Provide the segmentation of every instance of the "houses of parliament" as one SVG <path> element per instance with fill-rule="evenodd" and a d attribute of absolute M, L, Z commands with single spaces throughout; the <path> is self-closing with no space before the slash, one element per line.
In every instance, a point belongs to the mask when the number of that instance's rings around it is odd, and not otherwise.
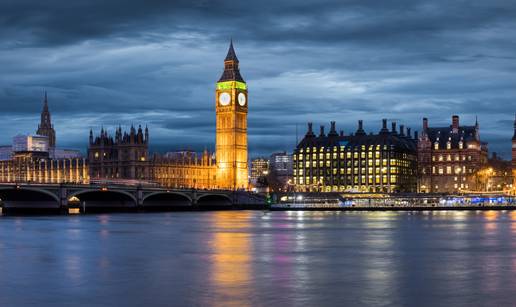
<path fill-rule="evenodd" d="M 116 131 L 114 137 L 110 136 L 103 128 L 96 138 L 90 130 L 88 152 L 89 172 L 91 180 L 132 180 L 153 182 L 165 187 L 178 188 L 223 189 L 246 189 L 248 185 L 248 157 L 247 134 L 247 120 L 248 106 L 247 85 L 240 73 L 239 62 L 231 41 L 224 63 L 224 70 L 216 85 L 215 95 L 216 127 L 216 149 L 214 154 L 205 150 L 202 154 L 188 151 L 149 155 L 148 147 L 149 143 L 149 131 L 147 127 L 143 131 L 142 127 L 131 127 L 129 132 L 123 132 L 120 126 Z"/>
<path fill-rule="evenodd" d="M 52 123 L 46 92 L 41 120 L 35 136 L 24 136 L 27 146 L 19 151 L 13 146 L 4 146 L 9 152 L 9 157 L 0 162 L 0 182 L 69 183 L 84 183 L 99 182 L 133 184 L 151 184 L 173 188 L 222 189 L 231 190 L 248 189 L 248 166 L 247 121 L 248 106 L 247 85 L 240 73 L 238 60 L 231 40 L 227 55 L 224 61 L 224 70 L 216 85 L 215 96 L 216 124 L 216 149 L 214 154 L 206 150 L 200 154 L 188 151 L 171 152 L 164 154 L 149 154 L 149 128 L 131 126 L 129 132 L 124 132 L 120 126 L 116 130 L 114 136 L 102 128 L 97 136 L 90 129 L 87 158 L 55 155 L 56 134 Z M 33 146 L 36 140 L 41 146 Z"/>

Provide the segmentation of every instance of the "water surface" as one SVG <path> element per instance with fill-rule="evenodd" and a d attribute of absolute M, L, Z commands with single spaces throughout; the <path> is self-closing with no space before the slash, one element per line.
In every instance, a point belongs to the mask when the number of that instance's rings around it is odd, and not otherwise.
<path fill-rule="evenodd" d="M 450 212 L 297 212 L 220 211 L 216 212 L 183 212 L 140 214 L 111 214 L 68 216 L 0 216 L 0 306 L 188 306 L 369 306 L 492 306 L 513 305 L 516 299 L 516 211 Z"/>

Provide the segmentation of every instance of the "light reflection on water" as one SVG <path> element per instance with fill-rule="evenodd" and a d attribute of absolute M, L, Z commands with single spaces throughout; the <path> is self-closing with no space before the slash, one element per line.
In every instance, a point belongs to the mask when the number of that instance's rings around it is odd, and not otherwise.
<path fill-rule="evenodd" d="M 194 305 L 210 306 L 303 305 L 313 306 L 364 305 L 384 306 L 389 305 L 423 306 L 452 305 L 511 305 L 516 297 L 516 211 L 351 212 L 287 212 L 228 211 L 224 212 L 186 212 L 147 214 L 110 214 L 78 216 L 26 217 L 0 216 L 0 306 L 139 305 L 177 306 Z"/>

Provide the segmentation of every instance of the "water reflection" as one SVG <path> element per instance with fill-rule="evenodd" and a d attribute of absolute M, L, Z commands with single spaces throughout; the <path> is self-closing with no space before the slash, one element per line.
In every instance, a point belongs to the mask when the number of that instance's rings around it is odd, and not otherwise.
<path fill-rule="evenodd" d="M 211 221 L 214 233 L 211 242 L 212 257 L 211 262 L 211 272 L 210 279 L 215 289 L 216 297 L 208 303 L 218 306 L 250 306 L 249 298 L 250 294 L 251 271 L 250 264 L 251 250 L 250 235 L 246 230 L 250 225 L 249 220 L 251 217 L 251 212 L 242 212 L 238 214 L 230 212 L 215 212 L 212 216 Z"/>
<path fill-rule="evenodd" d="M 440 212 L 274 212 L 240 211 L 236 212 L 199 212 L 159 214 L 127 214 L 45 217 L 2 217 L 0 224 L 0 295 L 0 306 L 138 305 L 183 306 L 346 306 L 367 305 L 420 306 L 513 305 L 516 295 L 516 211 Z"/>

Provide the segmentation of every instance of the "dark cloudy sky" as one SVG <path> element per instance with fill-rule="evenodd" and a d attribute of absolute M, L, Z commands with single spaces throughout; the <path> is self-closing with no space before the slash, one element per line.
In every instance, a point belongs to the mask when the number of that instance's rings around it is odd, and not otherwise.
<path fill-rule="evenodd" d="M 431 125 L 448 125 L 453 114 L 459 114 L 463 124 L 472 124 L 478 114 L 482 140 L 489 142 L 490 151 L 497 151 L 509 158 L 513 119 L 516 108 L 516 2 L 508 0 L 471 1 L 439 0 L 374 1 L 358 0 L 221 1 L 213 0 L 158 1 L 102 0 L 0 0 L 0 143 L 9 143 L 13 134 L 35 132 L 45 88 L 48 92 L 59 146 L 84 148 L 90 127 L 99 130 L 101 124 L 111 129 L 114 125 L 149 124 L 153 149 L 162 151 L 187 148 L 196 149 L 214 148 L 214 86 L 221 73 L 230 36 L 234 39 L 242 74 L 249 86 L 249 147 L 253 156 L 280 150 L 291 150 L 295 142 L 296 122 L 302 135 L 305 131 L 305 123 L 312 120 L 316 126 L 336 119 L 338 127 L 348 133 L 355 129 L 357 119 L 364 119 L 366 130 L 377 131 L 383 117 L 420 130 L 422 117 L 427 116 Z"/>

